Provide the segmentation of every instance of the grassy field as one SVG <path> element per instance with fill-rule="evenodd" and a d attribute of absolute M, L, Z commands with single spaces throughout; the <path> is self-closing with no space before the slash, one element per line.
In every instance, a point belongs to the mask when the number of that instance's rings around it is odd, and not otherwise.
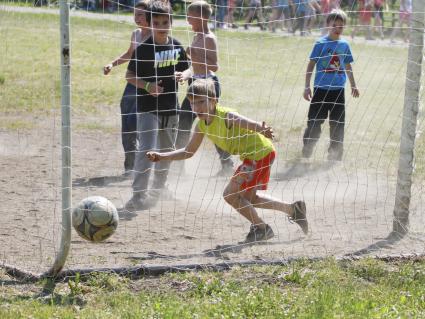
<path fill-rule="evenodd" d="M 423 318 L 425 314 L 425 265 L 424 261 L 414 262 L 387 263 L 370 259 L 352 262 L 338 262 L 332 258 L 317 262 L 299 261 L 286 266 L 275 266 L 242 268 L 238 267 L 226 272 L 208 272 L 177 274 L 170 274 L 157 278 L 128 279 L 106 274 L 95 274 L 83 280 L 77 277 L 66 283 L 40 282 L 34 285 L 27 285 L 14 282 L 2 277 L 0 292 L 0 317 L 5 319 L 14 318 Z"/>
<path fill-rule="evenodd" d="M 317 262 L 300 261 L 284 267 L 235 268 L 227 272 L 209 272 L 167 275 L 159 278 L 127 279 L 109 275 L 95 275 L 84 280 L 77 277 L 66 283 L 40 282 L 34 285 L 17 282 L 2 273 L 0 277 L 0 318 L 270 318 L 420 318 L 425 316 L 425 262 L 385 263 L 370 259 L 353 262 L 338 262 L 332 259 Z M 247 33 L 219 32 L 219 41 L 223 103 L 233 107 L 254 118 L 267 120 L 275 127 L 282 145 L 299 144 L 309 104 L 301 98 L 306 64 L 313 39 L 272 36 L 268 33 Z M 57 16 L 8 13 L 0 11 L 0 113 L 6 121 L 0 121 L 0 130 L 35 130 L 38 124 L 32 119 L 58 113 L 60 108 L 59 25 Z M 351 45 L 356 61 L 353 67 L 362 96 L 357 100 L 347 97 L 347 165 L 386 171 L 394 176 L 394 167 L 397 163 L 407 55 L 406 48 L 383 45 L 377 46 L 358 41 Z M 103 76 L 101 67 L 128 47 L 132 26 L 120 23 L 72 18 L 72 100 L 74 117 L 79 119 L 75 126 L 77 130 L 96 130 L 119 133 L 119 126 L 111 126 L 104 118 L 117 116 L 117 107 L 125 82 L 124 77 L 125 67 L 115 68 L 110 76 Z M 192 37 L 185 28 L 174 29 L 172 34 L 186 45 Z M 419 138 L 417 152 L 421 157 L 425 151 L 425 141 Z M 418 162 L 417 172 L 419 179 L 425 175 L 424 165 Z M 100 122 L 81 121 L 85 118 L 99 118 Z M 288 159 L 296 152 L 286 147 Z"/>
<path fill-rule="evenodd" d="M 267 121 L 273 125 L 287 152 L 286 156 L 291 159 L 298 150 L 293 150 L 291 143 L 298 144 L 304 128 L 308 103 L 302 99 L 306 63 L 314 40 L 309 38 L 273 36 L 269 33 L 219 32 L 220 61 L 220 77 L 222 85 L 222 103 L 237 109 L 254 118 Z M 347 89 L 346 149 L 361 162 L 369 162 L 369 167 L 394 167 L 397 162 L 399 135 L 404 94 L 405 70 L 407 55 L 406 48 L 399 46 L 389 46 L 387 42 L 377 46 L 358 41 L 351 45 L 355 60 L 354 71 L 362 97 L 355 100 L 350 97 Z M 0 98 L 0 111 L 4 114 L 50 114 L 59 110 L 60 82 L 59 63 L 59 18 L 54 15 L 34 15 L 0 12 L 2 44 L 0 48 L 0 87 L 2 91 Z M 102 67 L 128 47 L 132 26 L 127 24 L 78 18 L 71 18 L 72 58 L 72 103 L 74 116 L 115 114 L 125 82 L 125 66 L 118 67 L 106 78 L 102 73 Z M 186 45 L 191 41 L 191 33 L 185 28 L 175 28 L 172 34 Z"/>

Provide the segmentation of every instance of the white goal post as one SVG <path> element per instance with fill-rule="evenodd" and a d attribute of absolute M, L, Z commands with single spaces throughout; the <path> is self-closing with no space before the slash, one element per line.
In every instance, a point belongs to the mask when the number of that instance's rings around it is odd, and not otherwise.
<path fill-rule="evenodd" d="M 71 67 L 70 63 L 71 59 L 70 34 L 69 4 L 68 0 L 60 0 L 60 33 L 61 79 L 61 109 L 62 127 L 61 131 L 62 177 L 62 215 L 61 240 L 59 250 L 53 265 L 46 275 L 55 276 L 60 272 L 64 265 L 70 249 L 71 241 L 71 222 L 72 200 L 72 156 L 71 133 Z"/>
<path fill-rule="evenodd" d="M 406 75 L 404 105 L 400 146 L 399 162 L 393 224 L 393 231 L 392 235 L 399 236 L 403 236 L 408 232 L 409 220 L 409 208 L 411 197 L 412 175 L 414 167 L 414 156 L 415 142 L 417 131 L 417 126 L 421 85 L 424 33 L 424 20 L 425 0 L 413 0 L 412 21 L 408 54 L 408 61 Z"/>

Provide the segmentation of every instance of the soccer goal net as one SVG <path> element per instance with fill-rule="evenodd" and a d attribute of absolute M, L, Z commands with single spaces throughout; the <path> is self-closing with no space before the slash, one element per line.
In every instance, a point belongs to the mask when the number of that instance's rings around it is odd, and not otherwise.
<path fill-rule="evenodd" d="M 405 2 L 394 1 L 389 7 L 366 9 L 363 2 L 340 2 L 348 17 L 342 36 L 351 48 L 353 73 L 360 96 L 353 98 L 349 78 L 345 86 L 345 118 L 343 122 L 343 151 L 340 158 L 330 157 L 329 146 L 336 141 L 331 136 L 328 111 L 320 132 L 315 135 L 318 139 L 308 158 L 302 157 L 310 104 L 303 96 L 307 66 L 315 41 L 328 33 L 324 3 L 319 10 L 312 2 L 278 6 L 278 1 L 215 1 L 208 28 L 216 34 L 221 94 L 217 105 L 229 108 L 260 125 L 264 122 L 274 130 L 275 159 L 272 165 L 267 190 L 258 190 L 259 199 L 266 195 L 284 203 L 305 202 L 309 233 L 304 235 L 296 218 L 291 218 L 294 206 L 274 206 L 256 203 L 257 216 L 273 230 L 274 237 L 256 242 L 246 241 L 252 221 L 252 198 L 246 201 L 244 189 L 236 191 L 228 185 L 240 181 L 233 175 L 242 162 L 237 154 L 224 164 L 213 142 L 206 136 L 194 156 L 184 161 L 172 162 L 166 177 L 167 166 L 124 166 L 126 153 L 137 154 L 148 138 L 158 152 L 167 150 L 164 139 L 171 138 L 174 147 L 179 122 L 165 115 L 140 111 L 151 101 L 158 101 L 139 98 L 139 108 L 123 119 L 140 124 L 128 132 L 151 131 L 137 136 L 134 150 L 122 149 L 129 134 L 122 134 L 122 113 L 127 69 L 135 70 L 142 67 L 138 63 L 114 65 L 107 76 L 103 68 L 131 48 L 132 34 L 136 27 L 133 14 L 134 2 L 80 1 L 70 3 L 70 74 L 71 146 L 63 145 L 61 106 L 61 32 L 58 5 L 52 2 L 33 2 L 0 1 L 0 179 L 1 195 L 0 218 L 1 260 L 3 264 L 38 273 L 48 270 L 65 247 L 70 249 L 63 269 L 84 269 L 144 266 L 214 265 L 218 264 L 278 262 L 294 258 L 423 254 L 425 239 L 423 201 L 425 143 L 422 135 L 423 117 L 418 105 L 423 106 L 422 47 L 423 13 L 404 11 Z M 90 196 L 104 196 L 116 206 L 120 218 L 116 232 L 104 242 L 94 243 L 81 238 L 63 218 L 63 209 L 69 214 L 81 200 Z M 186 19 L 187 2 L 175 2 L 170 37 L 177 39 L 184 49 L 192 45 L 191 55 L 211 54 L 198 48 L 203 35 L 194 32 Z M 138 190 L 149 197 L 139 209 L 128 209 L 137 180 L 147 169 L 150 173 L 148 187 Z M 70 169 L 71 189 L 62 183 L 64 148 L 73 153 L 65 167 Z M 187 81 L 175 93 L 181 106 L 188 87 Z M 256 153 L 254 165 L 268 153 L 257 154 L 259 148 L 245 149 L 236 151 Z M 71 206 L 63 208 L 63 192 L 69 192 Z M 233 206 L 222 196 L 230 194 L 239 202 Z M 252 130 L 244 130 L 237 138 L 254 137 Z M 161 72 L 154 81 L 169 81 Z M 165 176 L 166 181 L 160 189 L 155 183 Z M 306 13 L 301 17 L 299 7 L 306 5 Z M 71 230 L 69 242 L 64 234 Z M 248 214 L 244 217 L 234 206 Z M 413 8 L 423 8 L 422 4 L 414 4 Z M 197 119 L 191 128 L 199 127 Z M 315 73 L 310 80 L 312 90 Z"/>

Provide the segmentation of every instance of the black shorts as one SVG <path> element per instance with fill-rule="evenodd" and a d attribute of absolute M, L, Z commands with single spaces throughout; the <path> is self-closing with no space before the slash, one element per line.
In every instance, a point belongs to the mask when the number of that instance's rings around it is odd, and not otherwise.
<path fill-rule="evenodd" d="M 344 88 L 333 90 L 322 89 L 316 87 L 313 94 L 308 115 L 308 120 L 319 121 L 325 121 L 328 117 L 332 121 L 344 122 L 345 118 L 345 92 Z"/>

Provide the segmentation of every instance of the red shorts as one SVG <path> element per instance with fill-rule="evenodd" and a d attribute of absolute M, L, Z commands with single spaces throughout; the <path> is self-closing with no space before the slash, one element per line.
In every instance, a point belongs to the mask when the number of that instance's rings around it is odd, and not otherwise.
<path fill-rule="evenodd" d="M 236 179 L 240 186 L 239 188 L 242 192 L 242 190 L 249 190 L 253 189 L 258 190 L 266 190 L 269 180 L 270 176 L 271 166 L 275 158 L 275 151 L 273 151 L 259 161 L 245 159 L 241 165 L 237 169 L 233 176 Z"/>

